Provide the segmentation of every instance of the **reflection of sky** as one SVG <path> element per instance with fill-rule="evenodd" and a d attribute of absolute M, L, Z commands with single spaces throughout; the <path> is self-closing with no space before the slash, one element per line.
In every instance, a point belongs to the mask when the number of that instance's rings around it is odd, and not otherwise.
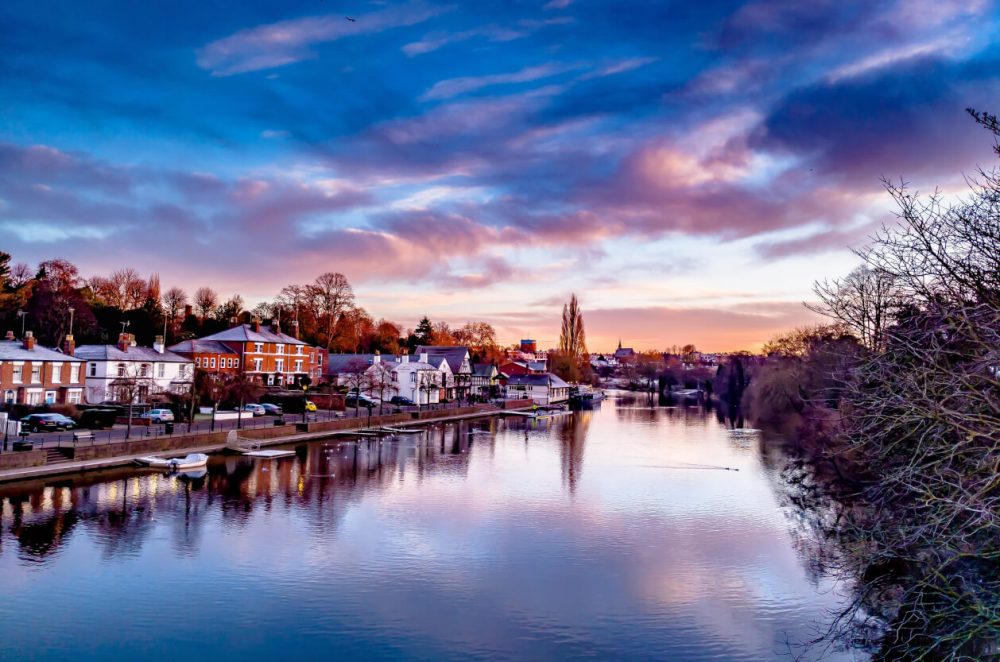
<path fill-rule="evenodd" d="M 26 554 L 12 533 L 13 501 L 5 501 L 0 557 L 5 599 L 0 605 L 0 658 L 17 651 L 80 659 L 127 651 L 166 655 L 274 657 L 292 647 L 306 658 L 336 652 L 367 657 L 502 657 L 519 659 L 568 656 L 758 659 L 781 652 L 783 639 L 804 640 L 835 598 L 810 586 L 790 543 L 785 520 L 755 454 L 730 443 L 722 426 L 692 410 L 616 410 L 610 401 L 600 411 L 536 423 L 516 420 L 495 423 L 495 436 L 440 428 L 421 439 L 383 445 L 381 466 L 376 445 L 362 445 L 354 468 L 355 445 L 310 446 L 308 457 L 244 466 L 248 476 L 226 483 L 238 465 L 214 464 L 208 483 L 190 488 L 171 478 L 133 478 L 64 490 L 62 512 L 68 513 L 69 493 L 93 495 L 93 501 L 74 500 L 81 521 L 68 527 L 51 553 L 35 559 Z M 43 633 L 12 627 L 18 613 L 46 612 L 52 622 Z M 41 497 L 23 521 L 56 521 L 52 497 Z M 663 468 L 686 463 L 736 467 L 741 471 Z M 119 522 L 123 490 L 134 509 Z"/>

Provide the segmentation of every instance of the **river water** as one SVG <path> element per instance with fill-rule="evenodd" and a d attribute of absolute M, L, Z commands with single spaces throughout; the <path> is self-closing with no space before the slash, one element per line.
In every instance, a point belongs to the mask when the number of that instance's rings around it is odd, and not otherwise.
<path fill-rule="evenodd" d="M 0 486 L 0 659 L 263 659 L 332 657 L 414 659 L 562 659 L 589 656 L 601 658 L 762 660 L 798 655 L 813 660 L 821 651 L 797 647 L 815 635 L 839 600 L 836 589 L 807 570 L 797 516 L 783 500 L 780 453 L 758 437 L 736 437 L 702 408 L 650 408 L 643 399 L 624 395 L 604 402 L 600 409 L 536 421 L 512 418 L 439 425 L 422 434 L 380 441 L 309 443 L 287 459 L 261 461 L 229 456 L 212 457 L 207 476 L 190 478 L 126 469 L 56 481 Z"/>

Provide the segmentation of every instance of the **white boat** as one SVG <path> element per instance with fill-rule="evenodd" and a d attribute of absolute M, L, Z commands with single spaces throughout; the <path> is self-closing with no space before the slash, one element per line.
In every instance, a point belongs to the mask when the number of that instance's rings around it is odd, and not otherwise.
<path fill-rule="evenodd" d="M 135 462 L 152 468 L 165 469 L 173 471 L 186 471 L 206 466 L 208 459 L 208 455 L 201 453 L 193 453 L 181 458 L 165 458 L 157 456 L 147 456 L 136 458 Z"/>

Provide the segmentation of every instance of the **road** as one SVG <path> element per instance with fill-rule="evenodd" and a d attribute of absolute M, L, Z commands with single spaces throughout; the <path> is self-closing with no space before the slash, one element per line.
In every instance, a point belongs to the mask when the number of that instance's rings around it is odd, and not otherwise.
<path fill-rule="evenodd" d="M 26 438 L 33 443 L 35 449 L 44 448 L 54 448 L 60 445 L 72 445 L 74 441 L 74 433 L 83 434 L 93 434 L 93 439 L 79 440 L 78 445 L 98 445 L 124 441 L 129 433 L 127 426 L 118 424 L 113 429 L 93 430 L 79 428 L 75 430 L 58 432 L 31 433 Z M 172 435 L 166 435 L 163 425 L 133 425 L 129 439 L 134 440 L 166 436 L 176 436 L 189 434 L 189 427 L 187 423 L 175 423 Z M 306 414 L 306 420 L 312 422 L 348 418 L 356 418 L 362 421 L 368 416 L 367 409 L 361 408 L 356 416 L 354 408 L 343 412 L 335 411 L 319 411 Z M 211 421 L 196 420 L 190 427 L 190 433 L 194 433 L 237 429 L 237 420 L 216 420 L 213 427 Z M 276 416 L 262 416 L 241 420 L 240 429 L 251 429 L 275 426 Z M 437 410 L 464 406 L 457 403 L 450 403 L 419 407 L 391 407 L 386 405 L 383 412 L 388 413 L 398 410 L 405 412 L 432 409 Z M 286 424 L 303 422 L 303 413 L 297 414 L 287 414 L 283 417 Z M 0 436 L 0 452 L 10 452 L 13 444 L 19 437 L 10 436 L 5 447 Z M 376 415 L 380 412 L 377 406 L 372 411 L 372 415 Z"/>

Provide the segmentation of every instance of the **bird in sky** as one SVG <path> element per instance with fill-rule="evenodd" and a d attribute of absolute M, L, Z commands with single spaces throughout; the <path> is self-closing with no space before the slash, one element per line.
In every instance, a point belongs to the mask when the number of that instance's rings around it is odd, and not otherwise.
<path fill-rule="evenodd" d="M 349 16 L 345 16 L 346 20 L 350 21 L 351 22 L 356 22 L 356 19 L 353 18 Z"/>

